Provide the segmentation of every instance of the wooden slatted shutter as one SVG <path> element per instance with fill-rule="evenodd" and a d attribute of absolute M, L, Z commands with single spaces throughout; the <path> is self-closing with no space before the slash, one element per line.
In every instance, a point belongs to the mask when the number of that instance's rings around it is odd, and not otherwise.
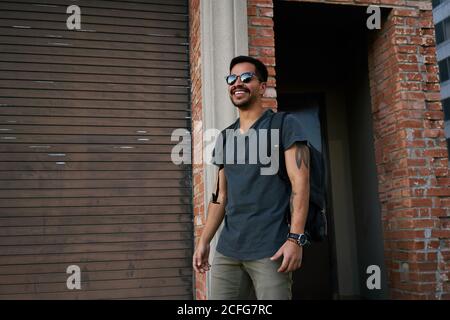
<path fill-rule="evenodd" d="M 0 2 L 0 299 L 59 299 L 192 298 L 192 277 L 191 262 L 192 248 L 191 169 L 189 165 L 179 166 L 172 163 L 170 153 L 175 142 L 171 142 L 171 132 L 178 127 L 190 130 L 188 44 L 188 15 L 187 0 L 136 0 L 132 1 L 74 0 L 20 0 Z M 74 3 L 81 8 L 81 30 L 68 30 L 66 9 Z M 81 290 L 68 290 L 66 268 L 77 264 L 81 269 Z"/>

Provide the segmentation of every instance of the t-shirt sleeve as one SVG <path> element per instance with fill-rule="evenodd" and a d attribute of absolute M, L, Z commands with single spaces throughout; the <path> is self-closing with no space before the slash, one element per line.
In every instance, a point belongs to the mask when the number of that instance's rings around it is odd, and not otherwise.
<path fill-rule="evenodd" d="M 291 114 L 287 114 L 285 117 L 282 130 L 282 142 L 283 150 L 289 149 L 294 143 L 299 142 L 304 142 L 309 145 L 307 134 L 305 131 L 304 127 L 301 122 L 298 118 Z"/>

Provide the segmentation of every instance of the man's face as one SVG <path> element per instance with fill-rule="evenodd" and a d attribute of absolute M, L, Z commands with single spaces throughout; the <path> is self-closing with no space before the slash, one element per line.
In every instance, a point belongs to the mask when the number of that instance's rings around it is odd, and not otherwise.
<path fill-rule="evenodd" d="M 259 80 L 256 75 L 247 83 L 243 83 L 239 76 L 235 83 L 228 88 L 231 101 L 236 107 L 241 108 L 247 108 L 251 105 L 256 101 L 260 99 L 264 93 L 266 87 L 266 83 Z M 255 67 L 252 63 L 244 62 L 243 63 L 239 63 L 234 66 L 231 71 L 231 74 L 240 75 L 246 72 L 251 72 L 255 73 Z"/>

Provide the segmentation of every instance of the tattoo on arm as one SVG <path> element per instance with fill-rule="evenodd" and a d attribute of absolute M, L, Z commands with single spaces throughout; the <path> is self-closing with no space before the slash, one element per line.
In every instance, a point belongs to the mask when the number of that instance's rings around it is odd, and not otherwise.
<path fill-rule="evenodd" d="M 298 169 L 301 169 L 303 162 L 308 170 L 309 168 L 310 158 L 310 154 L 308 146 L 304 143 L 298 142 L 296 144 L 296 161 Z"/>

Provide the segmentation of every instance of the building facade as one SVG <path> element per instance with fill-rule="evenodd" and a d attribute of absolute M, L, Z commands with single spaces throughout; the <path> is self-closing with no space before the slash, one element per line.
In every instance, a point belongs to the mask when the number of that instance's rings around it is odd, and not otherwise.
<path fill-rule="evenodd" d="M 447 2 L 424 0 L 309 0 L 140 0 L 130 1 L 79 0 L 1 1 L 0 7 L 0 299 L 208 299 L 209 275 L 192 274 L 192 251 L 206 221 L 206 212 L 217 170 L 206 162 L 206 151 L 213 137 L 204 137 L 208 128 L 223 129 L 238 117 L 237 109 L 230 103 L 224 78 L 231 58 L 244 53 L 261 59 L 269 68 L 268 88 L 264 101 L 265 107 L 286 111 L 301 111 L 307 107 L 315 112 L 326 163 L 329 239 L 306 250 L 303 266 L 294 276 L 294 299 L 450 299 L 449 265 L 450 247 L 450 183 L 444 116 L 448 99 Z M 177 128 L 192 135 L 192 164 L 176 165 L 171 157 L 176 142 L 171 137 Z M 70 29 L 71 5 L 81 8 L 81 28 Z M 367 284 L 372 275 L 379 278 L 374 287 Z"/>

